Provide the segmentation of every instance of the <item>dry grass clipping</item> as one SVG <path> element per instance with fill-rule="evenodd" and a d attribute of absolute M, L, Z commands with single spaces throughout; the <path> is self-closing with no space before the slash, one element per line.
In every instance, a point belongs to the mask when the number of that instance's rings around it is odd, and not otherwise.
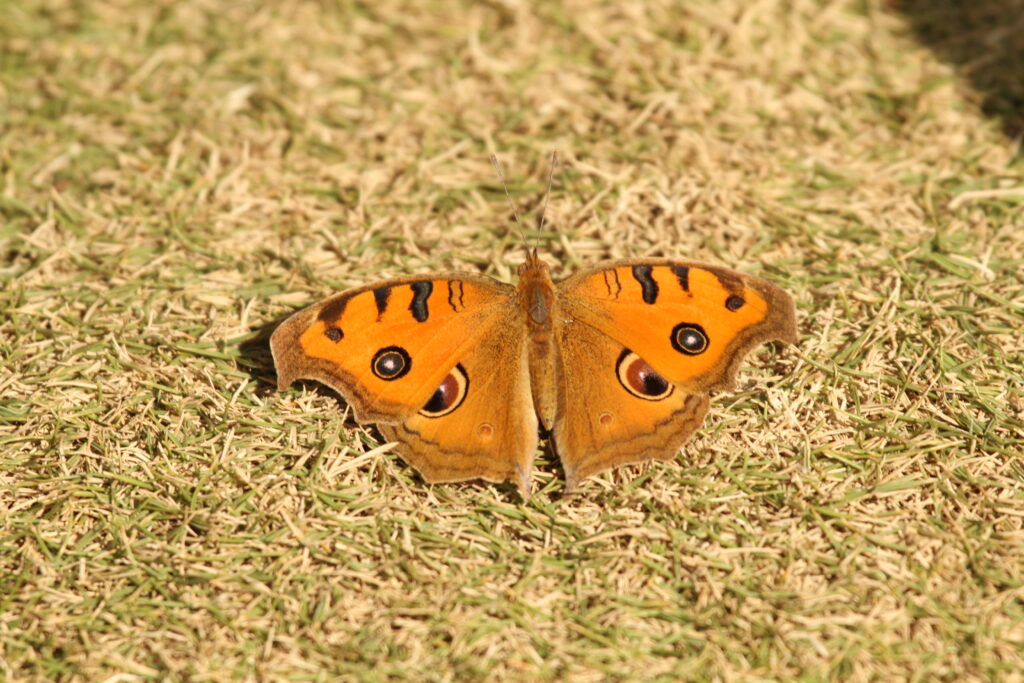
<path fill-rule="evenodd" d="M 697 0 L 693 2 L 415 3 L 23 0 L 0 8 L 0 679 L 245 678 L 622 679 L 655 677 L 1012 679 L 1024 669 L 1024 341 L 1024 167 L 1018 143 L 944 54 L 917 40 L 923 6 L 912 17 L 883 2 Z M 456 267 L 508 279 L 522 255 L 486 153 L 501 153 L 521 212 L 537 208 L 549 153 L 557 147 L 567 158 L 551 201 L 544 249 L 562 275 L 604 257 L 667 255 L 703 259 L 767 276 L 793 292 L 800 308 L 800 350 L 762 349 L 741 374 L 741 391 L 717 398 L 707 425 L 675 462 L 598 476 L 573 500 L 559 504 L 560 478 L 549 456 L 539 463 L 539 493 L 526 505 L 507 486 L 425 484 L 368 433 L 343 420 L 344 404 L 310 384 L 277 393 L 264 339 L 274 320 L 332 291 L 388 275 Z M 971 26 L 987 75 L 1004 66 L 990 52 L 1012 27 Z"/>

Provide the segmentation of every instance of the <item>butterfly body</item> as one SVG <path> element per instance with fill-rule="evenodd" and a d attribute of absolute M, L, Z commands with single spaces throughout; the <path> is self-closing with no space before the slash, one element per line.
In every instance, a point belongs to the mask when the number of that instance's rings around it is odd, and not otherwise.
<path fill-rule="evenodd" d="M 525 319 L 528 331 L 530 382 L 535 411 L 542 426 L 549 430 L 553 423 L 556 408 L 557 392 L 555 381 L 557 371 L 556 324 L 560 323 L 559 306 L 555 288 L 549 270 L 537 256 L 535 251 L 529 251 L 526 262 L 518 270 L 519 279 L 518 292 L 520 302 L 526 313 Z"/>
<path fill-rule="evenodd" d="M 385 437 L 399 443 L 398 452 L 431 483 L 479 478 L 491 481 L 513 480 L 526 493 L 541 426 L 550 431 L 571 491 L 584 477 L 620 465 L 652 459 L 670 459 L 705 417 L 711 391 L 730 387 L 743 356 L 755 345 L 774 339 L 795 343 L 795 314 L 791 298 L 777 286 L 760 279 L 701 264 L 661 259 L 606 261 L 556 284 L 535 250 L 528 252 L 515 287 L 476 275 L 454 273 L 399 278 L 343 292 L 296 313 L 273 332 L 271 346 L 281 389 L 297 379 L 316 379 L 335 389 L 351 404 L 358 421 L 376 423 Z"/>

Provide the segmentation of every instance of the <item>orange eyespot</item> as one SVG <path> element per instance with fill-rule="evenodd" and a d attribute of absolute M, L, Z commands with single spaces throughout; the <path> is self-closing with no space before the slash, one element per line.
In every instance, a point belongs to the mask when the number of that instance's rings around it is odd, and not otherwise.
<path fill-rule="evenodd" d="M 672 394 L 674 386 L 658 373 L 645 361 L 632 351 L 625 349 L 617 362 L 616 372 L 621 385 L 632 395 L 645 400 L 661 400 Z"/>
<path fill-rule="evenodd" d="M 423 416 L 433 418 L 441 417 L 449 414 L 459 407 L 468 393 L 469 383 L 468 375 L 459 363 L 444 379 L 427 402 L 419 412 Z"/>
<path fill-rule="evenodd" d="M 704 352 L 707 348 L 709 343 L 709 339 L 704 329 L 699 325 L 695 323 L 688 323 L 684 322 L 677 325 L 673 328 L 670 338 L 673 348 L 681 353 L 688 355 L 698 355 Z"/>
<path fill-rule="evenodd" d="M 408 353 L 403 348 L 396 346 L 389 346 L 378 350 L 371 363 L 371 370 L 378 378 L 388 381 L 396 380 L 408 373 L 411 368 L 411 359 Z"/>

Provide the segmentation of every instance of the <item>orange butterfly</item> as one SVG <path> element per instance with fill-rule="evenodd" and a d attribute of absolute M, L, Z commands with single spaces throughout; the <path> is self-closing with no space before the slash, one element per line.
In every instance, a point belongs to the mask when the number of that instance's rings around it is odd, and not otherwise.
<path fill-rule="evenodd" d="M 587 476 L 618 466 L 654 459 L 670 460 L 707 414 L 710 392 L 731 387 L 742 358 L 755 346 L 770 340 L 796 343 L 795 307 L 788 293 L 764 280 L 704 264 L 666 259 L 633 259 L 602 262 L 556 284 L 533 248 L 520 268 L 518 287 L 474 274 L 456 273 L 401 277 L 342 292 L 292 315 L 274 331 L 270 343 L 281 390 L 300 378 L 318 380 L 340 393 L 353 408 L 357 421 L 376 424 L 386 439 L 399 443 L 398 453 L 430 483 L 480 479 L 496 482 L 511 480 L 527 495 L 540 425 L 550 432 L 565 472 L 567 493 Z"/>

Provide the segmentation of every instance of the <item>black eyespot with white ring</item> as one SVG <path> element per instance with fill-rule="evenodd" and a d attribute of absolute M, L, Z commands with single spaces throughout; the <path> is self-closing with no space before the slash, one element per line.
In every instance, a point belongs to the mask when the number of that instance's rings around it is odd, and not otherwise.
<path fill-rule="evenodd" d="M 371 362 L 371 369 L 374 375 L 383 380 L 390 381 L 396 380 L 408 373 L 411 368 L 411 359 L 409 355 L 403 348 L 396 346 L 390 346 L 379 349 Z"/>
<path fill-rule="evenodd" d="M 707 348 L 709 343 L 709 339 L 703 328 L 699 324 L 683 322 L 675 326 L 671 332 L 670 339 L 672 346 L 678 351 L 686 355 L 698 355 L 704 352 Z"/>
<path fill-rule="evenodd" d="M 629 349 L 625 349 L 618 359 L 616 366 L 616 373 L 621 385 L 632 395 L 643 400 L 655 401 L 665 399 L 673 393 L 675 387 L 670 382 L 659 374 L 645 361 Z"/>
<path fill-rule="evenodd" d="M 431 397 L 419 412 L 423 417 L 436 418 L 450 414 L 460 406 L 468 393 L 469 383 L 469 378 L 464 368 L 459 363 L 445 378 Z"/>

